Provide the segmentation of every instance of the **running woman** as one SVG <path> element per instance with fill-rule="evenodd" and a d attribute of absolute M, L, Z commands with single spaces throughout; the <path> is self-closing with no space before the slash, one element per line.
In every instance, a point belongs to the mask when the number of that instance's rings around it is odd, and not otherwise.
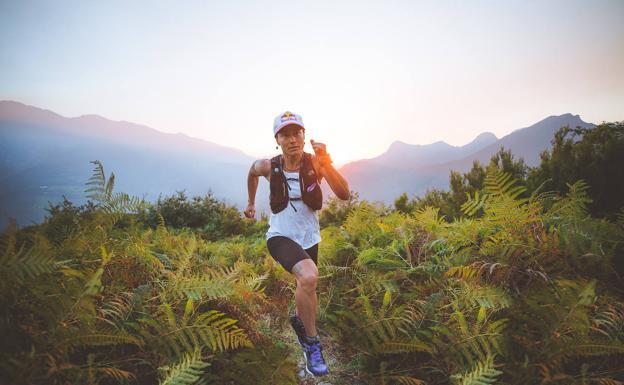
<path fill-rule="evenodd" d="M 317 300 L 316 291 L 318 276 L 317 262 L 318 244 L 321 240 L 318 213 L 322 206 L 321 180 L 324 178 L 339 199 L 346 200 L 350 199 L 350 191 L 346 181 L 333 166 L 325 144 L 309 140 L 315 154 L 304 152 L 305 136 L 305 128 L 300 115 L 287 111 L 275 118 L 273 126 L 274 136 L 277 144 L 276 149 L 281 148 L 281 153 L 271 159 L 262 159 L 254 161 L 249 171 L 247 182 L 249 196 L 248 205 L 244 212 L 247 218 L 255 217 L 255 198 L 260 175 L 269 180 L 270 188 L 269 200 L 272 212 L 269 219 L 269 228 L 266 234 L 267 247 L 272 257 L 287 271 L 295 276 L 297 285 L 295 295 L 295 314 L 289 318 L 303 349 L 307 372 L 315 376 L 328 375 L 328 368 L 323 356 L 321 342 L 316 330 Z"/>

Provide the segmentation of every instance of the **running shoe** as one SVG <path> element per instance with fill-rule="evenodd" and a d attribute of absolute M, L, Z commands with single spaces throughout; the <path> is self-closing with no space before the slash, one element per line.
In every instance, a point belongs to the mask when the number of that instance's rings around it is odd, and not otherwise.
<path fill-rule="evenodd" d="M 325 362 L 322 352 L 323 349 L 318 339 L 313 342 L 309 342 L 307 337 L 303 344 L 304 349 L 305 368 L 306 372 L 315 376 L 320 376 L 325 375 L 329 373 L 327 365 Z"/>

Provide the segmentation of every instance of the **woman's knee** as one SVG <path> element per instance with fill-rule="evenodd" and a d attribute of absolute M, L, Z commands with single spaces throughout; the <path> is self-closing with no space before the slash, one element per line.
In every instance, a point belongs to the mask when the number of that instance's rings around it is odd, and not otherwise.
<path fill-rule="evenodd" d="M 298 281 L 304 289 L 314 290 L 316 287 L 318 279 L 318 274 L 314 273 L 309 273 L 311 274 L 303 275 L 300 279 L 299 277 Z"/>
<path fill-rule="evenodd" d="M 293 268 L 293 273 L 295 274 L 297 281 L 304 289 L 308 289 L 312 290 L 316 288 L 318 277 L 318 270 L 314 262 L 310 259 L 306 259 L 298 262 Z"/>

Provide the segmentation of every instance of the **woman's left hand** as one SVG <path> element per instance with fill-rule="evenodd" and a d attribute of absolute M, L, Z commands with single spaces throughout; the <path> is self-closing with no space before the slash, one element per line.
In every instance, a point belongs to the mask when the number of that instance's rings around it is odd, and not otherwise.
<path fill-rule="evenodd" d="M 316 142 L 315 141 L 311 139 L 310 142 L 316 155 L 318 159 L 320 164 L 323 166 L 327 164 L 332 162 L 330 157 L 328 153 L 326 151 L 326 146 L 324 143 Z"/>

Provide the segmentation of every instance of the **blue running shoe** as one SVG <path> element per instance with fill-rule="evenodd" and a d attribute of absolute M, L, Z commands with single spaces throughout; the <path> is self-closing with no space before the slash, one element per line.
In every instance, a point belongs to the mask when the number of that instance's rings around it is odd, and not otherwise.
<path fill-rule="evenodd" d="M 304 325 L 301 319 L 295 313 L 290 316 L 290 323 L 296 334 L 299 342 L 303 348 L 304 344 L 306 334 Z"/>
<path fill-rule="evenodd" d="M 304 350 L 305 368 L 306 372 L 315 376 L 320 376 L 325 375 L 329 373 L 328 368 L 325 362 L 322 352 L 323 349 L 318 338 L 315 342 L 311 342 L 306 338 L 303 344 Z"/>

